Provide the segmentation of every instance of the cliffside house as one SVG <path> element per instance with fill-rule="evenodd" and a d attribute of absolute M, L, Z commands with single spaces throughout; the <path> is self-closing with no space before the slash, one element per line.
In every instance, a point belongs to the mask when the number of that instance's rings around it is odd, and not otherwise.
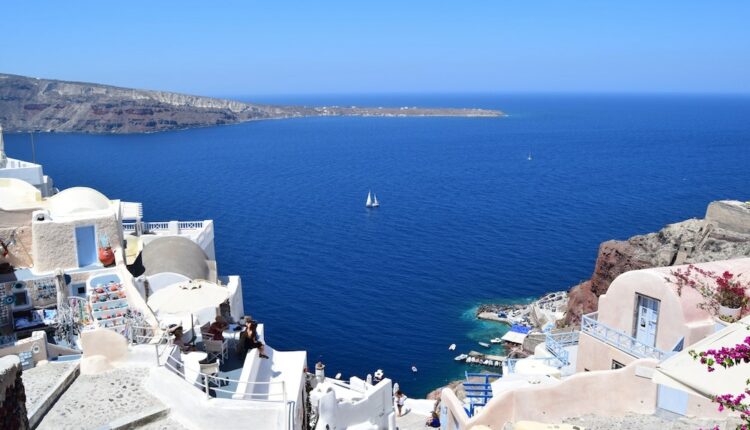
<path fill-rule="evenodd" d="M 307 383 L 318 385 L 306 372 L 306 351 L 279 351 L 268 344 L 264 324 L 257 329 L 269 359 L 260 358 L 257 349 L 240 356 L 241 317 L 246 313 L 240 276 L 219 276 L 214 249 L 213 221 L 144 222 L 141 204 L 112 200 L 92 188 L 74 187 L 54 194 L 20 178 L 0 177 L 0 239 L 2 243 L 0 283 L 0 356 L 17 355 L 26 369 L 53 360 L 73 360 L 80 364 L 81 373 L 96 374 L 121 366 L 137 366 L 149 369 L 145 388 L 170 408 L 172 419 L 201 428 L 221 427 L 234 428 L 239 421 L 249 428 L 303 429 L 307 427 Z M 340 416 L 340 423 L 357 423 L 367 427 L 392 428 L 393 405 L 384 386 L 336 387 L 335 403 L 323 393 L 325 400 L 316 405 L 315 412 L 324 417 Z M 146 302 L 156 293 L 181 283 L 223 289 L 223 302 L 166 314 L 154 313 Z M 206 326 L 220 314 L 233 323 L 224 333 L 224 341 L 206 338 Z M 181 351 L 167 328 L 172 324 L 185 327 L 185 340 L 196 345 L 196 351 Z M 348 413 L 350 403 L 357 413 Z M 31 419 L 39 420 L 44 411 Z"/>
<path fill-rule="evenodd" d="M 710 345 L 735 346 L 727 334 L 736 332 L 737 324 L 747 326 L 748 319 L 733 325 L 723 321 L 711 312 L 699 306 L 704 299 L 695 289 L 683 288 L 680 294 L 671 274 L 679 266 L 638 270 L 622 274 L 613 281 L 606 294 L 599 298 L 598 311 L 584 316 L 579 332 L 548 334 L 544 343 L 537 346 L 534 357 L 518 360 L 508 360 L 503 370 L 504 376 L 491 384 L 492 398 L 486 401 L 469 416 L 472 408 L 459 402 L 452 390 L 444 390 L 441 396 L 443 403 L 442 412 L 446 429 L 462 429 L 481 424 L 500 429 L 507 422 L 525 420 L 559 423 L 564 419 L 585 415 L 620 416 L 628 413 L 649 414 L 662 410 L 678 416 L 718 419 L 727 418 L 727 413 L 720 414 L 709 398 L 710 394 L 729 392 L 738 385 L 718 371 L 710 373 L 693 363 L 689 369 L 697 374 L 692 377 L 679 369 L 692 359 L 684 358 L 689 349 L 705 347 L 706 339 L 717 339 Z M 718 273 L 729 271 L 744 278 L 750 277 L 750 258 L 695 264 L 701 269 Z M 711 393 L 691 388 L 691 384 L 712 385 Z M 739 370 L 743 382 L 750 377 L 750 366 Z"/>
<path fill-rule="evenodd" d="M 42 166 L 38 164 L 7 157 L 5 153 L 3 136 L 2 131 L 2 126 L 0 126 L 0 179 L 5 178 L 19 179 L 30 184 L 40 192 L 42 197 L 46 197 L 50 196 L 56 192 L 52 179 L 44 175 Z"/>

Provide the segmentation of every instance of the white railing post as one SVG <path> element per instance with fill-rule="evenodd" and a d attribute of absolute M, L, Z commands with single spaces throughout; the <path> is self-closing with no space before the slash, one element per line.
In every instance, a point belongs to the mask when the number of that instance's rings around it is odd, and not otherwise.
<path fill-rule="evenodd" d="M 289 429 L 289 410 L 288 412 L 289 406 L 287 399 L 285 385 L 285 381 L 281 381 L 282 394 L 282 398 L 284 406 L 284 427 L 285 429 Z"/>
<path fill-rule="evenodd" d="M 210 394 L 209 387 L 208 376 L 207 374 L 203 374 L 203 379 L 205 391 L 207 399 L 210 399 Z"/>

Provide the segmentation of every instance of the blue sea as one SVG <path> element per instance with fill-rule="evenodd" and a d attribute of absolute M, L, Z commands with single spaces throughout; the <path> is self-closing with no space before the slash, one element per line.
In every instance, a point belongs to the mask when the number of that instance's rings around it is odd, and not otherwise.
<path fill-rule="evenodd" d="M 322 360 L 331 374 L 364 375 L 380 368 L 414 398 L 462 375 L 466 368 L 452 358 L 505 331 L 500 325 L 474 321 L 473 312 L 478 303 L 527 300 L 548 291 L 566 289 L 590 276 L 600 242 L 658 230 L 668 223 L 703 216 L 710 200 L 750 198 L 750 97 L 666 95 L 539 95 L 420 95 L 269 97 L 254 101 L 316 105 L 481 107 L 499 109 L 510 115 L 503 118 L 312 118 L 268 121 L 145 135 L 36 134 L 36 159 L 61 189 L 81 185 L 96 188 L 111 198 L 143 202 L 147 221 L 215 219 L 218 267 L 222 274 L 241 274 L 247 312 L 266 324 L 266 340 L 276 349 L 307 349 L 309 365 Z M 10 157 L 31 159 L 28 135 L 6 135 L 6 149 Z M 363 207 L 368 190 L 376 192 L 382 207 L 371 211 Z M 451 342 L 459 345 L 455 352 L 447 351 Z"/>

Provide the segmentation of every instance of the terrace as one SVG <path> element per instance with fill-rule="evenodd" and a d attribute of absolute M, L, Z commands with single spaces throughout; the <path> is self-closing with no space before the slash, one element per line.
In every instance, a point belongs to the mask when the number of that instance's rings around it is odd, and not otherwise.
<path fill-rule="evenodd" d="M 144 245 L 149 241 L 149 236 L 181 236 L 190 239 L 201 247 L 211 260 L 215 258 L 214 245 L 214 228 L 212 220 L 205 220 L 201 221 L 177 221 L 155 222 L 125 221 L 122 224 L 123 230 L 126 235 L 136 236 L 140 237 Z M 138 251 L 128 246 L 128 255 Z"/>
<path fill-rule="evenodd" d="M 183 353 L 169 341 L 169 336 L 165 334 L 159 335 L 146 326 L 131 332 L 129 336 L 131 343 L 149 344 L 155 346 L 158 365 L 176 375 L 185 382 L 194 387 L 194 391 L 187 388 L 189 395 L 202 394 L 207 401 L 236 402 L 238 407 L 254 404 L 262 404 L 266 408 L 281 408 L 284 422 L 283 428 L 295 428 L 295 421 L 299 418 L 302 407 L 300 394 L 304 383 L 304 368 L 306 361 L 305 351 L 285 352 L 277 351 L 266 344 L 265 350 L 268 359 L 260 358 L 257 349 L 250 350 L 244 358 L 235 352 L 239 337 L 225 331 L 225 338 L 228 345 L 228 354 L 218 359 L 206 357 L 203 341 L 199 335 L 194 343 L 199 351 Z M 260 324 L 258 331 L 262 339 L 263 328 Z M 212 364 L 219 362 L 218 369 Z"/>

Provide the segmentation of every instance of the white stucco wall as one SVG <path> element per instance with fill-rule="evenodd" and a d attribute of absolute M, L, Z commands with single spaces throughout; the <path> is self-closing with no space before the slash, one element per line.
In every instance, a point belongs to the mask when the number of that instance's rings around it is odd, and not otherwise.
<path fill-rule="evenodd" d="M 150 293 L 153 294 L 162 289 L 173 284 L 181 282 L 186 282 L 191 280 L 183 275 L 171 272 L 164 272 L 162 273 L 155 274 L 147 277 L 149 285 Z"/>
<path fill-rule="evenodd" d="M 7 168 L 0 169 L 0 177 L 20 179 L 33 185 L 39 187 L 44 185 L 44 178 L 43 169 L 41 165 L 31 163 L 19 160 L 8 158 Z"/>
<path fill-rule="evenodd" d="M 229 299 L 231 314 L 232 318 L 237 322 L 244 314 L 244 304 L 241 279 L 239 276 L 233 275 L 221 280 L 222 282 L 226 281 L 226 286 L 229 290 Z"/>
<path fill-rule="evenodd" d="M 322 393 L 316 393 L 315 389 L 311 394 L 311 401 L 316 401 L 319 414 L 319 419 L 315 430 L 343 430 L 358 424 L 368 424 L 380 429 L 388 429 L 389 418 L 393 413 L 392 381 L 386 378 L 374 386 L 368 386 L 361 399 L 354 401 L 339 401 L 334 390 L 330 389 Z"/>
<path fill-rule="evenodd" d="M 457 421 L 460 428 L 469 428 L 475 425 L 484 425 L 494 429 L 502 429 L 506 422 L 525 420 L 553 423 L 558 423 L 567 418 L 590 414 L 605 416 L 620 416 L 630 413 L 650 414 L 654 412 L 656 404 L 656 386 L 651 381 L 650 377 L 639 376 L 639 368 L 654 369 L 656 360 L 644 359 L 632 363 L 624 369 L 593 372 L 578 373 L 558 383 L 535 387 L 525 387 L 511 390 L 492 398 L 482 412 L 469 419 L 466 414 L 461 403 L 450 389 L 443 390 L 441 397 L 444 407 L 448 408 L 449 422 Z"/>
<path fill-rule="evenodd" d="M 204 392 L 190 385 L 182 378 L 163 367 L 152 368 L 146 383 L 146 388 L 170 408 L 174 418 L 194 429 L 231 429 L 240 427 L 251 429 L 283 429 L 287 413 L 285 405 L 280 402 L 268 402 L 207 398 Z M 297 428 L 301 428 L 301 423 L 297 423 Z"/>
<path fill-rule="evenodd" d="M 41 273 L 52 271 L 57 268 L 72 269 L 79 267 L 78 261 L 75 228 L 85 226 L 94 225 L 97 242 L 103 233 L 108 237 L 113 250 L 122 254 L 122 227 L 117 213 L 111 212 L 99 212 L 89 216 L 85 214 L 75 217 L 68 217 L 56 219 L 47 218 L 43 221 L 32 221 L 32 254 L 34 258 L 34 272 Z"/>

